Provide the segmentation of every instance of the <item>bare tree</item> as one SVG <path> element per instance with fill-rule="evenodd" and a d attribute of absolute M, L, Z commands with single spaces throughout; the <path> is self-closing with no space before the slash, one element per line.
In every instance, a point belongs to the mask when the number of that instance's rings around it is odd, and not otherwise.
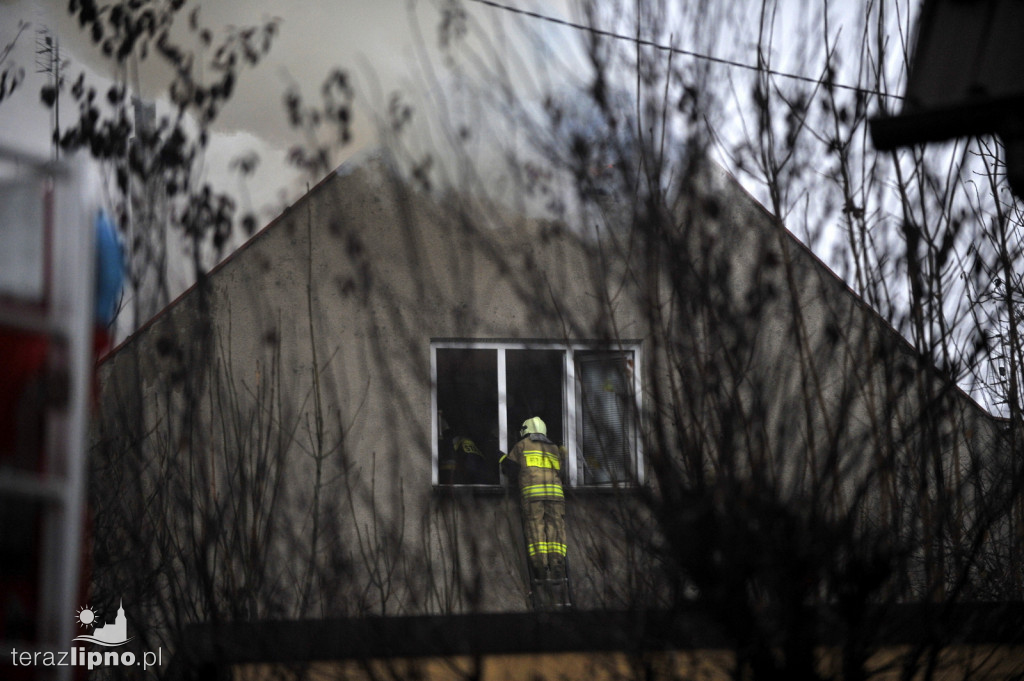
<path fill-rule="evenodd" d="M 18 31 L 13 39 L 0 50 L 0 86 L 0 103 L 14 92 L 21 84 L 24 79 L 24 68 L 10 60 L 10 54 L 17 42 L 28 26 L 25 22 L 19 22 Z"/>
<path fill-rule="evenodd" d="M 658 528 L 648 548 L 663 560 L 676 603 L 700 603 L 737 640 L 738 676 L 816 678 L 821 611 L 844 626 L 841 673 L 848 678 L 866 678 L 881 625 L 897 604 L 922 601 L 942 606 L 1015 597 L 1013 549 L 1019 530 L 1018 382 L 1017 231 L 1019 209 L 1006 190 L 997 152 L 986 139 L 960 143 L 939 151 L 879 155 L 869 147 L 867 118 L 891 111 L 912 28 L 908 9 L 870 5 L 842 31 L 856 35 L 852 54 L 840 51 L 828 6 L 813 9 L 820 35 L 811 63 L 821 76 L 796 78 L 775 66 L 779 5 L 764 2 L 748 77 L 731 75 L 742 64 L 713 56 L 716 7 L 585 3 L 577 21 L 495 5 L 542 32 L 541 23 L 572 31 L 587 66 L 578 83 L 561 71 L 546 85 L 503 79 L 505 62 L 474 59 L 477 71 L 457 70 L 451 78 L 470 88 L 526 142 L 506 150 L 508 176 L 577 234 L 593 236 L 594 296 L 608 313 L 594 326 L 573 327 L 571 310 L 555 309 L 572 337 L 627 338 L 615 323 L 619 298 L 633 294 L 643 310 L 649 381 L 644 397 L 644 447 L 655 478 L 643 498 Z M 462 191 L 487 185 L 488 170 L 475 164 L 473 139 L 494 137 L 492 130 L 455 121 L 447 139 L 456 140 L 455 161 L 440 153 L 428 183 L 421 178 L 425 163 L 410 151 L 409 176 L 429 188 L 450 183 Z M 938 649 L 956 636 L 958 623 L 941 620 L 928 637 L 929 647 L 903 659 L 905 673 L 933 674 Z M 763 189 L 767 209 L 759 215 L 736 185 L 708 162 L 720 151 Z M 794 219 L 805 239 L 832 248 L 846 285 L 783 229 Z M 732 147 L 724 111 L 731 95 L 743 111 L 745 135 Z M 458 4 L 442 27 L 464 40 L 471 15 Z M 544 310 L 545 271 L 520 265 L 539 284 L 520 291 Z M 484 192 L 472 198 L 499 215 L 502 197 Z M 474 52 L 475 44 L 454 40 L 448 49 Z M 677 48 L 684 35 L 696 49 Z"/>
<path fill-rule="evenodd" d="M 986 141 L 880 156 L 867 143 L 868 117 L 890 109 L 911 33 L 910 12 L 872 4 L 842 31 L 858 38 L 841 48 L 828 6 L 809 9 L 806 31 L 821 31 L 805 58 L 817 75 L 796 78 L 775 62 L 780 42 L 776 3 L 764 1 L 753 37 L 753 61 L 729 54 L 723 27 L 744 9 L 720 3 L 585 3 L 571 21 L 479 3 L 442 3 L 439 16 L 440 67 L 423 60 L 428 92 L 456 92 L 475 106 L 472 118 L 448 99 L 379 94 L 380 127 L 397 167 L 381 188 L 394 229 L 374 244 L 332 208 L 284 218 L 303 273 L 304 300 L 283 317 L 210 291 L 201 276 L 196 304 L 170 312 L 147 332 L 149 345 L 111 366 L 97 453 L 96 522 L 98 583 L 110 593 L 129 584 L 163 645 L 173 648 L 189 622 L 287 617 L 468 611 L 482 607 L 502 572 L 507 593 L 524 590 L 515 552 L 501 550 L 473 524 L 481 517 L 504 538 L 515 537 L 515 505 L 451 493 L 432 496 L 427 519 L 407 517 L 411 484 L 390 461 L 424 461 L 434 439 L 417 403 L 431 388 L 421 346 L 429 307 L 441 304 L 446 328 L 513 335 L 522 327 L 458 305 L 499 288 L 509 309 L 526 309 L 551 339 L 595 339 L 612 348 L 638 336 L 644 343 L 641 439 L 649 479 L 594 502 L 580 495 L 570 509 L 578 602 L 587 607 L 654 607 L 705 612 L 735 643 L 732 673 L 738 678 L 867 678 L 879 670 L 873 656 L 886 645 L 886 624 L 901 604 L 926 602 L 944 615 L 959 603 L 1019 598 L 1020 511 L 1018 205 L 1005 195 L 997 151 Z M 200 272 L 199 241 L 230 226 L 231 201 L 190 184 L 196 146 L 183 142 L 187 112 L 208 123 L 231 91 L 232 68 L 202 87 L 161 33 L 164 16 L 81 8 L 87 22 L 122 60 L 146 44 L 176 64 L 178 117 L 154 133 L 155 153 L 122 166 L 187 192 L 181 221 Z M 292 120 L 315 142 L 326 125 L 346 144 L 353 91 L 341 70 L 328 78 L 321 107 L 286 97 Z M 962 623 L 943 615 L 930 621 L 925 643 L 892 661 L 904 676 L 932 676 Z M 108 140 L 117 159 L 127 113 L 92 129 L 91 98 L 83 92 L 83 117 L 65 141 Z M 214 50 L 214 64 L 251 60 L 274 33 L 271 24 Z M 360 334 L 324 344 L 328 290 L 344 301 Z M 813 246 L 831 249 L 841 281 L 784 228 L 791 224 Z M 826 624 L 843 632 L 832 668 L 818 657 Z M 562 30 L 576 49 L 537 56 L 531 46 Z M 323 172 L 329 152 L 316 146 L 292 156 L 312 172 Z M 713 161 L 718 158 L 759 189 L 762 207 Z M 508 12 L 508 35 L 475 23 L 487 12 Z M 260 346 L 258 366 L 241 367 L 233 358 L 240 347 Z M 472 259 L 431 260 L 430 239 Z M 373 368 L 373 385 L 353 380 L 352 357 Z M 984 383 L 986 407 L 1004 409 L 995 419 L 965 393 Z M 405 422 L 391 433 L 364 425 Z"/>

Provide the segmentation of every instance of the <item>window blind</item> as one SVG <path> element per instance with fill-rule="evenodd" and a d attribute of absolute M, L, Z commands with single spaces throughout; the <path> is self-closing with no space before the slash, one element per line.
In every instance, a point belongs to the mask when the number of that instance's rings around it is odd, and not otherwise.
<path fill-rule="evenodd" d="M 578 465 L 583 474 L 583 484 L 598 484 L 628 481 L 631 468 L 634 421 L 628 367 L 626 353 L 578 353 L 576 359 L 582 406 Z"/>

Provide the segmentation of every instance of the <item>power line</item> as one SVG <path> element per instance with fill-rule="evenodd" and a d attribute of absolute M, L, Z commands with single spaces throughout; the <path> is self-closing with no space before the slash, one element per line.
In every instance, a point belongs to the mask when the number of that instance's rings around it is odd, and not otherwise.
<path fill-rule="evenodd" d="M 537 12 L 509 6 L 492 0 L 470 0 L 479 4 L 578 30 L 586 31 L 599 36 L 627 41 L 643 46 L 727 66 L 758 72 L 766 73 L 770 75 L 815 84 L 827 84 L 822 79 L 791 73 L 676 47 L 665 45 L 649 40 L 613 32 L 542 14 Z M 860 93 L 902 100 L 903 96 L 860 87 L 832 82 L 831 87 Z"/>

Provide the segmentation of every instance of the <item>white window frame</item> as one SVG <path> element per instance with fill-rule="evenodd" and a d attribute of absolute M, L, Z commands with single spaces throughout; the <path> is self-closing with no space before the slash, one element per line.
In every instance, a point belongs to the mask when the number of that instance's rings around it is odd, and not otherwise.
<path fill-rule="evenodd" d="M 507 409 L 506 366 L 506 350 L 557 350 L 563 352 L 563 425 L 567 452 L 567 482 L 570 487 L 595 488 L 622 486 L 624 482 L 582 484 L 582 474 L 578 469 L 578 422 L 580 416 L 578 406 L 580 387 L 576 381 L 575 356 L 576 352 L 615 352 L 632 353 L 633 364 L 632 381 L 635 421 L 632 451 L 635 453 L 631 472 L 634 485 L 644 484 L 644 459 L 641 432 L 642 374 L 643 359 L 641 341 L 625 341 L 613 344 L 587 341 L 562 342 L 539 340 L 430 339 L 431 402 L 431 456 L 432 486 L 439 487 L 439 450 L 440 426 L 438 422 L 437 373 L 437 350 L 444 349 L 494 350 L 497 354 L 497 369 L 499 442 L 508 443 L 509 427 Z M 473 487 L 473 485 L 455 485 L 455 487 Z"/>

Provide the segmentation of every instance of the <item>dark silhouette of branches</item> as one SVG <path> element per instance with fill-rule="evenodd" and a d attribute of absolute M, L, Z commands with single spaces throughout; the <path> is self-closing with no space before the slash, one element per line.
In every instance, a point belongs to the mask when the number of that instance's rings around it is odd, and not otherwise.
<path fill-rule="evenodd" d="M 743 41 L 715 30 L 747 13 L 733 3 L 582 3 L 577 17 L 553 26 L 531 13 L 516 13 L 494 31 L 478 11 L 504 11 L 490 3 L 442 3 L 435 27 L 416 35 L 423 91 L 375 93 L 383 153 L 356 169 L 333 173 L 251 244 L 140 335 L 105 367 L 108 396 L 97 448 L 97 558 L 109 593 L 128 583 L 171 649 L 189 622 L 523 609 L 528 602 L 515 499 L 500 490 L 430 486 L 439 438 L 430 345 L 436 339 L 642 349 L 618 374 L 640 372 L 640 394 L 624 395 L 638 409 L 636 467 L 614 484 L 568 489 L 570 556 L 579 609 L 652 608 L 704 614 L 733 642 L 730 673 L 736 678 L 866 679 L 881 671 L 932 679 L 967 623 L 937 616 L 910 648 L 892 654 L 887 625 L 902 605 L 924 603 L 948 614 L 964 603 L 1020 600 L 1021 499 L 1019 205 L 1006 194 L 998 150 L 984 139 L 881 156 L 870 147 L 866 121 L 888 107 L 903 73 L 909 17 L 872 3 L 838 27 L 827 7 L 797 18 L 810 76 L 794 79 L 778 56 L 793 30 L 767 0 Z M 155 129 L 139 171 L 188 198 L 178 225 L 197 242 L 225 233 L 234 209 L 232 200 L 191 184 L 205 129 L 230 95 L 239 67 L 259 60 L 274 34 L 273 24 L 240 30 L 215 47 L 192 14 L 192 29 L 210 49 L 211 81 L 199 82 L 192 57 L 167 42 L 169 15 L 148 6 L 133 15 L 76 2 L 77 15 L 115 59 L 153 51 L 175 66 L 175 114 Z M 327 171 L 333 151 L 349 142 L 354 90 L 344 70 L 330 74 L 314 106 L 290 90 L 285 109 L 308 143 L 291 157 L 314 177 Z M 104 118 L 85 89 L 79 123 L 61 137 L 106 158 L 123 158 L 126 111 Z M 702 58 L 749 45 L 755 68 L 736 70 L 740 57 Z M 552 41 L 550 30 L 569 30 L 562 52 L 533 50 Z M 825 253 L 842 280 L 807 247 Z"/>

